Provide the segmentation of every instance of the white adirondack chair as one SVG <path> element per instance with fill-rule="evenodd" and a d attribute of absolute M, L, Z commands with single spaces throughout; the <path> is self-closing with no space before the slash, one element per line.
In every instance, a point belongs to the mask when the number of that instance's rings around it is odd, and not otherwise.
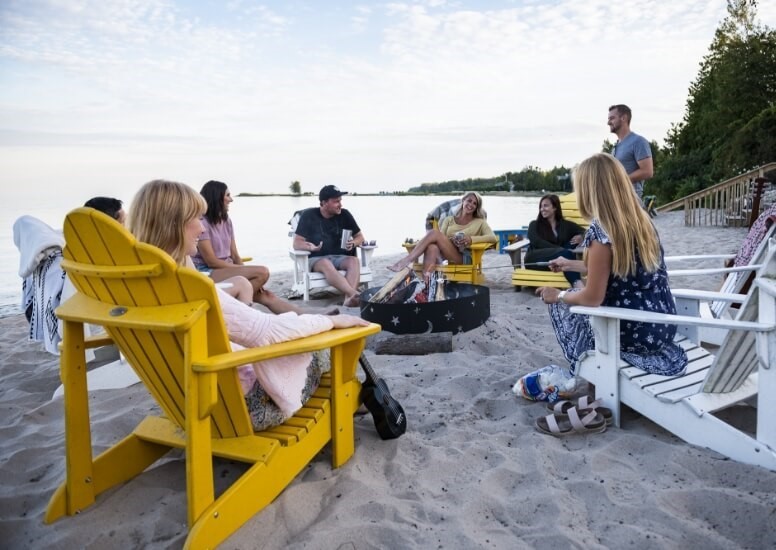
<path fill-rule="evenodd" d="M 311 289 L 319 289 L 337 292 L 326 280 L 322 273 L 310 271 L 309 264 L 310 251 L 295 250 L 292 245 L 289 249 L 289 255 L 293 263 L 294 276 L 291 291 L 297 295 L 302 295 L 304 300 L 308 302 Z M 359 285 L 367 285 L 373 278 L 370 262 L 374 250 L 377 246 L 363 245 L 359 248 L 360 272 Z M 291 228 L 288 235 L 292 240 L 302 211 L 294 212 L 289 224 Z M 341 275 L 345 275 L 345 271 L 340 271 Z"/>
<path fill-rule="evenodd" d="M 572 312 L 590 316 L 596 342 L 596 350 L 585 353 L 578 367 L 578 374 L 595 385 L 596 397 L 613 410 L 614 424 L 620 426 L 620 404 L 628 406 L 689 443 L 708 448 L 737 461 L 761 466 L 776 472 L 776 382 L 776 241 L 772 240 L 764 265 L 758 272 L 754 283 L 735 319 L 707 319 L 682 315 L 668 315 L 621 308 L 572 306 Z M 678 324 L 680 333 L 676 339 L 686 349 L 690 362 L 684 375 L 670 377 L 649 374 L 627 364 L 620 358 L 619 325 L 621 320 Z M 757 401 L 756 434 L 750 434 L 738 429 L 713 413 L 741 402 L 750 402 L 759 395 L 764 395 Z M 696 343 L 698 327 L 713 327 L 725 329 L 727 333 L 715 356 Z M 723 300 L 723 295 L 710 292 Z"/>
<path fill-rule="evenodd" d="M 728 268 L 696 269 L 669 269 L 668 274 L 672 281 L 679 277 L 687 276 L 691 277 L 727 273 L 719 292 L 723 294 L 740 294 L 751 272 L 761 268 L 768 252 L 768 241 L 776 235 L 776 223 L 769 229 L 755 251 L 748 265 Z M 732 303 L 743 302 L 743 294 L 737 300 L 729 299 L 719 299 L 708 301 L 701 297 L 705 294 L 683 289 L 674 291 L 674 296 L 677 301 L 677 307 L 692 315 L 697 314 L 705 318 L 728 319 L 732 318 L 730 307 Z M 700 341 L 719 346 L 722 342 L 727 332 L 723 329 L 708 327 L 702 327 L 699 331 Z M 703 255 L 699 256 L 669 256 L 665 258 L 667 264 L 676 262 L 718 259 L 732 259 L 735 255 Z M 700 297 L 701 301 L 699 312 L 693 312 L 691 304 L 697 301 Z"/>

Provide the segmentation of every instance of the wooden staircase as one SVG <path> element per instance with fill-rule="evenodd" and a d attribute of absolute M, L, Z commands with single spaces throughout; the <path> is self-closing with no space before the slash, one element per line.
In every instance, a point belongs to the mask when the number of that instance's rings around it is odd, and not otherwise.
<path fill-rule="evenodd" d="M 760 199 L 765 181 L 764 174 L 776 169 L 776 162 L 772 162 L 759 167 L 657 208 L 658 213 L 684 208 L 686 226 L 699 226 L 703 225 L 718 226 L 749 226 L 756 218 L 760 210 Z"/>

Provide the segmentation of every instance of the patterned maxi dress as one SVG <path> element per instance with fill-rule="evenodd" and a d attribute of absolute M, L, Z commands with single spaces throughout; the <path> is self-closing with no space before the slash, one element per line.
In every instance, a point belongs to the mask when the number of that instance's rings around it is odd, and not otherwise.
<path fill-rule="evenodd" d="M 687 364 L 687 357 L 684 351 L 673 342 L 676 331 L 675 325 L 621 321 L 620 328 L 621 356 L 628 363 L 650 373 L 664 375 L 675 375 L 683 372 Z M 637 250 L 635 275 L 623 278 L 610 274 L 603 306 L 620 307 L 669 314 L 676 314 L 674 299 L 670 290 L 661 246 L 661 258 L 659 270 L 649 274 L 644 268 Z M 566 304 L 557 303 L 549 305 L 551 321 L 565 357 L 570 365 L 570 374 L 575 375 L 578 362 L 584 353 L 595 348 L 594 336 L 588 317 L 584 315 L 572 314 Z M 593 220 L 584 238 L 583 246 L 589 247 L 594 240 L 604 244 L 610 244 L 610 239 L 597 220 Z"/>

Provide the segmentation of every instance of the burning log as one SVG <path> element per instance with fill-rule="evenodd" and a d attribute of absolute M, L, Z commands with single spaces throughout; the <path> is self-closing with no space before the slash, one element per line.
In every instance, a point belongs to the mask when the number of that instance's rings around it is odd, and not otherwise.
<path fill-rule="evenodd" d="M 445 299 L 444 285 L 445 281 L 440 273 L 434 272 L 430 274 L 425 282 L 419 278 L 414 271 L 407 267 L 396 273 L 382 288 L 369 298 L 369 303 L 394 304 L 427 303 Z"/>

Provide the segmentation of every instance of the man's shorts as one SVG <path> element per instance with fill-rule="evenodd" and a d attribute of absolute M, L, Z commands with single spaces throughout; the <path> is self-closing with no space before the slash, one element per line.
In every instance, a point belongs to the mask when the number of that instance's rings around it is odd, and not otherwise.
<path fill-rule="evenodd" d="M 342 270 L 345 268 L 343 266 L 345 261 L 349 258 L 353 258 L 355 256 L 343 255 L 326 255 L 324 256 L 310 257 L 308 260 L 308 265 L 310 270 L 314 270 L 315 264 L 320 260 L 325 259 L 329 259 L 337 270 Z"/>

